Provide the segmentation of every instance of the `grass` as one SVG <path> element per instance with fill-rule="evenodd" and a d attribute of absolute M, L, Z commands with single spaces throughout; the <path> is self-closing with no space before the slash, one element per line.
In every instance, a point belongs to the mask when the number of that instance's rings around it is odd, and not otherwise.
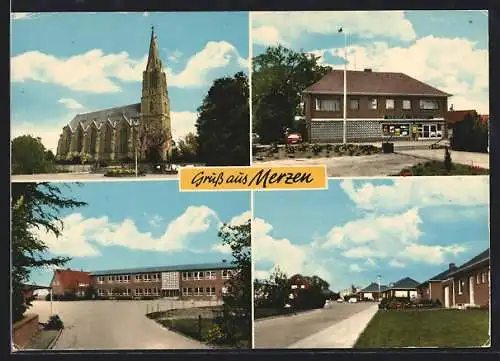
<path fill-rule="evenodd" d="M 172 330 L 201 341 L 203 341 L 203 337 L 213 325 L 213 319 L 209 318 L 201 318 L 201 331 L 199 321 L 197 318 L 181 318 L 179 319 L 165 319 L 156 321 L 164 326 Z"/>
<path fill-rule="evenodd" d="M 488 340 L 489 314 L 488 310 L 416 310 L 394 311 L 378 311 L 359 338 L 354 347 L 359 348 L 419 347 L 463 347 L 482 346 Z"/>
<path fill-rule="evenodd" d="M 285 309 L 263 308 L 257 308 L 257 306 L 254 310 L 254 319 L 261 319 L 269 317 L 283 315 L 286 313 Z"/>
<path fill-rule="evenodd" d="M 406 168 L 402 170 L 399 174 L 395 174 L 392 176 L 398 176 L 404 173 L 411 173 L 403 175 L 421 176 L 443 176 L 466 175 L 489 175 L 489 169 L 481 168 L 472 168 L 471 166 L 460 164 L 454 163 L 450 171 L 447 170 L 444 165 L 444 162 L 432 160 L 424 163 L 420 163 L 410 168 Z"/>

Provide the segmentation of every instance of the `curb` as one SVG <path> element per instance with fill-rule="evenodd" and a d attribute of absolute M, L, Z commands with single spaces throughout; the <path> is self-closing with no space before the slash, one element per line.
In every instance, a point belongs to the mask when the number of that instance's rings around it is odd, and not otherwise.
<path fill-rule="evenodd" d="M 49 345 L 47 349 L 53 349 L 53 348 L 59 339 L 63 331 L 63 329 L 60 329 L 57 335 L 56 336 Z"/>
<path fill-rule="evenodd" d="M 254 319 L 254 323 L 262 322 L 267 320 L 271 320 L 280 318 L 291 317 L 307 314 L 311 313 L 318 312 L 324 309 L 325 308 L 317 308 L 319 309 L 308 310 L 300 312 L 298 312 L 294 314 L 286 314 L 274 316 L 266 317 L 264 318 Z"/>

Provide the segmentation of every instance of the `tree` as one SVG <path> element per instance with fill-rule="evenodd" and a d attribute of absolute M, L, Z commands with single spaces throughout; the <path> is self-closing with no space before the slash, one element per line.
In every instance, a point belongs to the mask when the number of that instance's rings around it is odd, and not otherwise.
<path fill-rule="evenodd" d="M 97 295 L 97 291 L 95 287 L 91 284 L 85 289 L 84 297 L 85 299 L 90 300 L 94 299 Z"/>
<path fill-rule="evenodd" d="M 232 252 L 233 262 L 237 270 L 226 283 L 228 292 L 223 295 L 224 305 L 224 312 L 226 324 L 226 333 L 230 340 L 235 338 L 236 333 L 244 335 L 241 337 L 248 341 L 250 348 L 252 330 L 251 313 L 252 305 L 251 282 L 251 223 L 249 219 L 244 224 L 236 225 L 223 225 L 217 235 L 222 239 L 222 244 L 230 247 Z M 237 319 L 232 323 L 231 318 Z"/>
<path fill-rule="evenodd" d="M 178 140 L 176 147 L 178 153 L 177 158 L 183 162 L 193 162 L 197 161 L 198 144 L 197 139 L 195 133 L 190 132 L 182 138 Z"/>
<path fill-rule="evenodd" d="M 288 128 L 303 132 L 303 138 L 307 137 L 303 121 L 295 122 L 295 116 L 305 114 L 301 106 L 302 92 L 305 88 L 322 78 L 332 68 L 318 64 L 319 57 L 278 46 L 276 47 L 268 47 L 264 53 L 253 58 L 252 87 L 253 117 L 253 129 L 257 131 L 264 143 L 279 141 L 283 136 L 282 128 Z"/>
<path fill-rule="evenodd" d="M 46 150 L 40 138 L 36 138 L 29 135 L 24 135 L 14 138 L 11 143 L 12 151 L 12 174 L 23 174 L 46 173 L 52 171 L 55 157 L 51 151 Z"/>
<path fill-rule="evenodd" d="M 204 99 L 202 104 L 198 109 L 199 114 L 196 122 L 198 151 L 198 158 L 210 166 L 249 165 L 249 149 L 250 127 L 249 120 L 249 89 L 247 76 L 240 72 L 231 77 L 226 77 L 215 80 Z"/>
<path fill-rule="evenodd" d="M 138 142 L 138 149 L 142 159 L 152 163 L 160 163 L 163 159 L 163 150 L 166 142 L 169 141 L 167 133 L 161 123 L 155 123 L 149 122 L 140 125 L 137 142 Z"/>
<path fill-rule="evenodd" d="M 476 112 L 465 115 L 464 119 L 454 124 L 453 129 L 453 133 L 450 144 L 453 150 L 463 151 L 478 152 L 486 153 L 488 145 L 488 125 L 481 122 L 480 117 Z"/>
<path fill-rule="evenodd" d="M 84 206 L 85 203 L 63 195 L 61 191 L 62 186 L 46 183 L 13 183 L 11 192 L 12 196 L 12 239 L 11 243 L 12 261 L 11 275 L 12 281 L 12 316 L 14 322 L 22 318 L 25 311 L 31 304 L 31 300 L 24 300 L 23 285 L 28 281 L 31 271 L 36 268 L 52 266 L 62 266 L 71 259 L 65 257 L 47 257 L 46 252 L 48 248 L 45 242 L 37 236 L 35 229 L 44 230 L 48 233 L 52 233 L 57 237 L 61 235 L 63 225 L 58 215 L 61 210 Z"/>

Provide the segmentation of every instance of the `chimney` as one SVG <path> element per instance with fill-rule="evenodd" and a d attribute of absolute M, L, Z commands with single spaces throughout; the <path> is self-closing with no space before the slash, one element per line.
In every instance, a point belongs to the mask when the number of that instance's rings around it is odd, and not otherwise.
<path fill-rule="evenodd" d="M 451 111 L 455 110 L 453 108 L 453 104 L 451 104 L 450 108 L 450 112 Z"/>
<path fill-rule="evenodd" d="M 372 72 L 372 69 L 370 68 L 366 68 L 365 67 L 364 72 Z"/>
<path fill-rule="evenodd" d="M 456 267 L 455 263 L 450 263 L 449 266 L 449 270 L 454 270 Z"/>

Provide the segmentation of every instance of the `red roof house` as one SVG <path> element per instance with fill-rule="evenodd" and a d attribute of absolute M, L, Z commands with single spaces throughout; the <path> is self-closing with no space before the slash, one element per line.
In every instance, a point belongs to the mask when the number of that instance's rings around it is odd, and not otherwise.
<path fill-rule="evenodd" d="M 54 271 L 54 275 L 50 285 L 52 289 L 53 295 L 57 295 L 74 294 L 81 297 L 85 294 L 85 290 L 91 285 L 91 278 L 89 272 L 79 271 L 68 269 L 59 269 Z"/>

